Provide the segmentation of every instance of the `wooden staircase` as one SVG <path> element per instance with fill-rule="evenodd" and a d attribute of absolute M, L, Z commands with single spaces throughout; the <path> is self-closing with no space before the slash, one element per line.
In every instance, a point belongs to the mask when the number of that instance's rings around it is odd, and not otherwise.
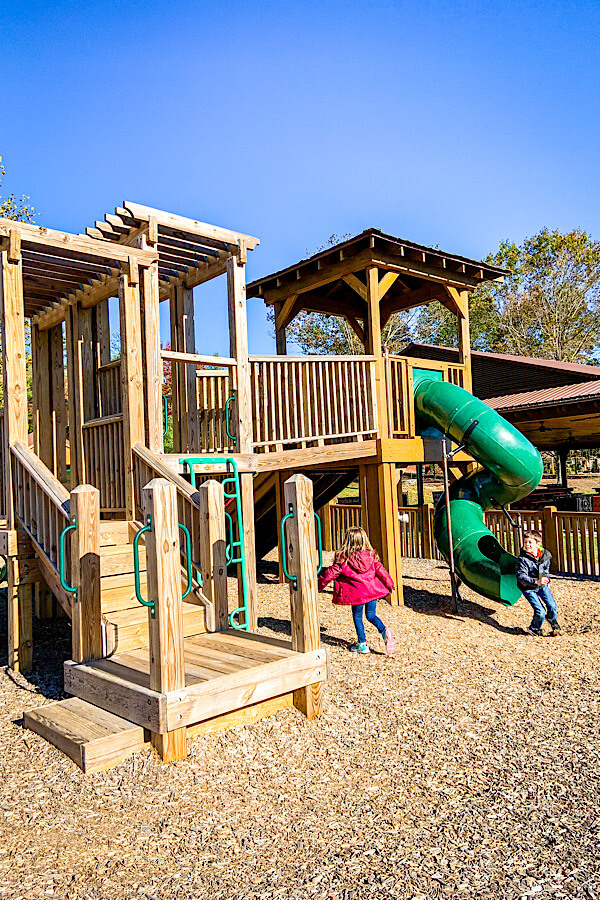
<path fill-rule="evenodd" d="M 100 523 L 100 546 L 101 604 L 105 649 L 106 655 L 148 648 L 148 613 L 146 608 L 139 603 L 135 595 L 133 545 L 130 541 L 139 527 L 139 522 L 109 521 Z M 193 591 L 183 603 L 184 637 L 207 632 L 205 609 Z M 139 549 L 140 565 L 140 585 L 143 597 L 146 592 L 146 577 L 145 550 L 141 544 Z M 182 594 L 187 586 L 182 576 Z"/>

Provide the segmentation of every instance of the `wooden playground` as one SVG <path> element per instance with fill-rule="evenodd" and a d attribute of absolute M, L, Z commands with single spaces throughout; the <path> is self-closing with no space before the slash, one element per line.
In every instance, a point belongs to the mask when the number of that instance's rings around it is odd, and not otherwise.
<path fill-rule="evenodd" d="M 44 618 L 60 608 L 72 621 L 72 660 L 65 664 L 65 690 L 71 698 L 27 712 L 24 723 L 57 745 L 88 772 L 109 767 L 150 739 L 165 761 L 184 757 L 188 734 L 254 720 L 291 703 L 312 718 L 320 712 L 328 656 L 320 644 L 316 578 L 318 561 L 315 514 L 359 475 L 362 520 L 397 586 L 391 602 L 402 603 L 401 536 L 398 513 L 397 466 L 438 459 L 440 445 L 417 435 L 412 397 L 412 369 L 434 368 L 442 379 L 471 388 L 468 294 L 480 281 L 502 277 L 502 270 L 400 240 L 373 229 L 246 287 L 245 264 L 257 238 L 128 202 L 79 236 L 0 218 L 3 407 L 1 417 L 0 551 L 7 561 L 9 667 L 26 674 L 33 666 L 32 613 Z M 388 355 L 382 347 L 381 330 L 392 313 L 437 300 L 456 314 L 459 350 L 457 364 Z M 285 329 L 302 309 L 344 316 L 365 345 L 363 356 L 287 356 Z M 291 642 L 257 636 L 256 560 L 279 544 L 281 576 L 290 582 Z M 231 357 L 202 356 L 196 349 L 193 288 L 225 275 Z M 248 355 L 246 295 L 275 308 L 277 356 Z M 171 349 L 160 348 L 159 303 L 169 304 Z M 32 358 L 32 432 L 30 436 L 26 359 L 29 340 Z M 238 599 L 231 609 L 227 594 L 227 569 L 237 574 Z M 111 334 L 119 333 L 119 356 L 111 358 Z M 165 453 L 165 423 L 172 426 L 172 447 Z M 455 457 L 457 470 L 471 464 L 464 453 Z M 170 371 L 170 393 L 163 388 L 165 370 Z"/>

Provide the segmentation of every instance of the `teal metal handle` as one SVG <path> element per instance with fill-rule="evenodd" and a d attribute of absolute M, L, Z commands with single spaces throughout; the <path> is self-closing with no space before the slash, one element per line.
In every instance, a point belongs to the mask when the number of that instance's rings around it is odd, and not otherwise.
<path fill-rule="evenodd" d="M 163 393 L 163 416 L 164 424 L 163 433 L 163 437 L 167 436 L 168 430 L 168 401 L 167 396 Z"/>
<path fill-rule="evenodd" d="M 77 595 L 77 587 L 73 587 L 66 582 L 65 567 L 65 547 L 66 535 L 71 531 L 76 530 L 77 526 L 77 521 L 74 517 L 73 523 L 65 527 L 61 532 L 59 540 L 59 569 L 60 583 L 64 590 L 70 593 Z"/>
<path fill-rule="evenodd" d="M 136 598 L 140 604 L 150 609 L 152 618 L 156 618 L 156 605 L 155 601 L 150 601 L 144 600 L 141 594 L 140 574 L 139 551 L 139 540 L 143 534 L 152 530 L 152 521 L 150 516 L 148 516 L 148 524 L 137 531 L 134 537 L 133 544 L 134 578 L 135 590 Z"/>
<path fill-rule="evenodd" d="M 287 565 L 287 554 L 285 532 L 285 524 L 287 520 L 295 517 L 294 505 L 290 503 L 288 507 L 288 512 L 281 520 L 280 527 L 280 531 L 282 555 L 282 565 L 284 576 L 292 583 L 294 590 L 298 590 L 298 577 L 290 574 Z"/>
<path fill-rule="evenodd" d="M 236 399 L 234 394 L 227 399 L 225 406 L 225 412 L 226 432 L 228 437 L 232 442 L 233 444 L 237 445 L 237 436 L 232 435 L 230 428 L 230 406 L 232 402 Z"/>
<path fill-rule="evenodd" d="M 313 513 L 315 517 L 317 526 L 317 538 L 318 558 L 319 560 L 317 570 L 317 576 L 320 575 L 323 568 L 323 557 L 322 534 L 322 527 L 320 518 L 316 512 Z"/>
<path fill-rule="evenodd" d="M 186 564 L 188 585 L 181 599 L 185 599 L 190 593 L 192 589 L 192 564 L 191 541 L 190 533 L 187 527 L 179 522 L 179 527 L 184 533 L 186 541 Z"/>

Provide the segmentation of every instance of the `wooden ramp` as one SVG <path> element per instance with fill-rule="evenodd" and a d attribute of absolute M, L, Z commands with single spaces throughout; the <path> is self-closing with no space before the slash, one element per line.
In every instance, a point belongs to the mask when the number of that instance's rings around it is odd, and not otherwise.
<path fill-rule="evenodd" d="M 116 764 L 143 746 L 151 731 L 161 734 L 184 727 L 191 734 L 213 731 L 240 724 L 248 724 L 292 704 L 292 692 L 311 685 L 318 685 L 327 678 L 327 651 L 323 650 L 302 653 L 291 650 L 291 642 L 229 629 L 225 632 L 198 635 L 184 639 L 185 688 L 167 693 L 150 690 L 150 664 L 148 650 L 138 649 L 85 664 L 65 663 L 65 689 L 76 696 L 23 713 L 24 725 L 42 736 L 61 750 L 86 772 L 102 771 Z"/>

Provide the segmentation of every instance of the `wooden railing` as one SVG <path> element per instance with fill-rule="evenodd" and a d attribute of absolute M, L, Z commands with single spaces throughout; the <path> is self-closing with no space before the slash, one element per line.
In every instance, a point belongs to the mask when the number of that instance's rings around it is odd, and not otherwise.
<path fill-rule="evenodd" d="M 386 371 L 388 414 L 391 438 L 413 438 L 416 434 L 413 392 L 413 369 L 426 369 L 442 373 L 442 380 L 464 387 L 465 367 L 461 364 L 452 364 L 441 361 L 386 355 Z"/>
<path fill-rule="evenodd" d="M 266 451 L 312 446 L 340 440 L 360 440 L 376 437 L 378 427 L 375 393 L 375 362 L 372 356 L 340 357 L 310 356 L 251 356 L 250 360 L 251 376 L 254 449 Z"/>
<path fill-rule="evenodd" d="M 219 453 L 236 452 L 236 444 L 227 432 L 228 425 L 227 420 L 228 415 L 227 404 L 230 400 L 230 412 L 231 428 L 234 429 L 233 407 L 234 403 L 234 382 L 233 371 L 201 369 L 197 371 L 197 404 L 199 421 L 200 451 L 208 453 Z M 235 429 L 229 433 L 235 435 Z"/>
<path fill-rule="evenodd" d="M 13 491 L 16 514 L 24 528 L 55 570 L 58 579 L 59 553 L 59 540 L 61 532 L 70 521 L 70 495 L 59 481 L 37 456 L 23 442 L 17 442 L 11 446 L 12 460 Z M 70 561 L 67 559 L 67 578 L 70 574 Z"/>
<path fill-rule="evenodd" d="M 544 546 L 549 549 L 553 557 L 553 571 L 562 574 L 596 578 L 600 578 L 600 513 L 580 513 L 560 512 L 551 507 L 540 510 L 516 510 L 511 513 L 513 517 L 520 516 L 522 531 L 537 531 L 541 533 Z M 422 507 L 403 507 L 399 508 L 401 551 L 402 556 L 408 558 L 442 559 L 433 537 L 434 505 L 426 504 Z M 340 546 L 347 527 L 362 524 L 361 506 L 347 503 L 330 503 L 330 518 L 332 541 L 332 550 Z M 501 510 L 491 510 L 485 513 L 485 523 L 505 549 L 516 555 L 519 551 L 519 536 Z"/>
<path fill-rule="evenodd" d="M 117 359 L 98 367 L 98 392 L 100 407 L 100 413 L 103 418 L 120 414 L 122 410 L 121 364 L 121 359 Z"/>
<path fill-rule="evenodd" d="M 85 465 L 86 481 L 99 489 L 101 511 L 123 512 L 125 508 L 125 481 L 126 463 L 124 451 L 123 415 L 119 414 L 87 421 L 82 427 L 82 435 Z"/>

